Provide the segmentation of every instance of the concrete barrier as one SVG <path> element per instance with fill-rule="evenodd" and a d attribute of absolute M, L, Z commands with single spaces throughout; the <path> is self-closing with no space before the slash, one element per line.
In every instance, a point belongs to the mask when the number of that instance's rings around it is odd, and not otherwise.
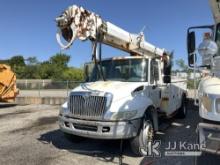
<path fill-rule="evenodd" d="M 45 90 L 41 92 L 41 96 L 35 96 L 35 93 L 33 93 L 38 91 L 22 91 L 16 98 L 15 103 L 18 104 L 22 105 L 33 104 L 39 104 L 56 105 L 60 105 L 64 103 L 66 101 L 67 97 L 67 93 L 64 89 L 64 91 L 60 90 L 56 91 L 57 90 L 48 90 L 50 91 Z M 189 91 L 188 89 L 188 98 L 194 98 L 194 90 L 190 89 Z"/>
<path fill-rule="evenodd" d="M 17 97 L 15 101 L 15 103 L 20 105 L 35 104 L 40 104 L 55 105 L 59 105 L 63 104 L 66 100 L 66 97 Z"/>

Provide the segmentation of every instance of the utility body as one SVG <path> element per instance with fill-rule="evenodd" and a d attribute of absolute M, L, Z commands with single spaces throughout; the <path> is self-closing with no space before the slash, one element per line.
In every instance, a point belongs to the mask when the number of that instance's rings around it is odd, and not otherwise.
<path fill-rule="evenodd" d="M 59 116 L 59 125 L 61 130 L 67 134 L 98 139 L 130 139 L 131 147 L 134 153 L 139 155 L 143 154 L 140 149 L 145 149 L 152 143 L 154 131 L 158 131 L 159 116 L 170 117 L 177 113 L 180 117 L 184 118 L 186 114 L 186 109 L 185 105 L 186 97 L 186 82 L 182 81 L 171 82 L 171 66 L 170 53 L 164 49 L 159 48 L 145 41 L 143 32 L 136 34 L 132 34 L 113 24 L 105 21 L 99 16 L 94 13 L 74 5 L 70 7 L 60 16 L 56 18 L 58 29 L 57 40 L 63 50 L 70 47 L 75 39 L 88 40 L 92 41 L 92 57 L 93 61 L 85 64 L 85 83 L 82 83 L 70 92 L 67 102 L 62 105 Z M 113 57 L 108 59 L 102 59 L 101 45 L 105 44 L 124 51 L 130 54 L 130 56 Z M 63 45 L 62 36 L 67 43 Z"/>

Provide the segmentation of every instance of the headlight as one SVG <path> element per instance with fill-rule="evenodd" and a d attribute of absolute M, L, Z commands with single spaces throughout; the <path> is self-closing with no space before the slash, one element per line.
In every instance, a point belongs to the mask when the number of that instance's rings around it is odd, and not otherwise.
<path fill-rule="evenodd" d="M 212 102 L 210 98 L 209 98 L 207 94 L 204 94 L 201 99 L 201 106 L 203 106 L 204 107 L 206 111 L 211 112 L 212 110 Z"/>
<path fill-rule="evenodd" d="M 132 118 L 137 114 L 137 110 L 133 110 L 135 111 L 129 111 L 119 112 L 113 113 L 112 118 L 111 116 L 111 120 L 127 120 Z"/>
<path fill-rule="evenodd" d="M 67 102 L 63 104 L 60 109 L 60 114 L 63 114 L 64 115 L 69 113 L 69 109 L 67 105 Z"/>
<path fill-rule="evenodd" d="M 106 101 L 106 108 L 109 109 L 111 105 L 113 98 L 113 94 L 109 93 L 106 93 L 105 96 L 107 100 Z"/>

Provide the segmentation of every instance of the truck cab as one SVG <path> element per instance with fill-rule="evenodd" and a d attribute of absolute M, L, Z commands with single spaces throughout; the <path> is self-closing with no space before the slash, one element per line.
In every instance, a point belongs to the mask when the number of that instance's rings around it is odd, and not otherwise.
<path fill-rule="evenodd" d="M 120 58 L 120 57 L 103 60 L 97 67 L 93 62 L 85 64 L 85 68 L 86 82 L 81 84 L 71 91 L 67 104 L 66 102 L 62 107 L 63 111 L 61 111 L 62 119 L 67 117 L 62 115 L 62 112 L 68 112 L 69 117 L 75 118 L 79 120 L 87 120 L 88 125 L 93 125 L 95 131 L 91 131 L 85 127 L 85 128 L 71 130 L 71 133 L 76 130 L 75 134 L 93 138 L 104 138 L 113 139 L 130 138 L 137 135 L 140 125 L 142 116 L 146 109 L 150 106 L 158 107 L 158 102 L 160 102 L 160 91 L 156 87 L 156 83 L 153 75 L 150 71 L 149 59 L 141 57 L 124 57 Z M 65 123 L 61 122 L 61 129 L 65 131 L 73 128 L 66 128 Z M 103 77 L 102 76 L 98 67 L 102 67 Z M 157 80 L 161 80 L 158 70 Z M 157 90 L 157 96 L 155 92 L 149 92 L 152 90 Z M 149 99 L 148 95 L 152 95 L 152 99 Z M 151 75 L 151 81 L 149 75 Z M 77 131 L 81 131 L 78 134 Z M 94 122 L 94 120 L 99 122 Z"/>
<path fill-rule="evenodd" d="M 148 118 L 151 122 L 151 130 L 147 130 L 153 134 L 153 132 L 158 130 L 158 114 L 162 114 L 167 117 L 169 117 L 183 106 L 183 98 L 185 94 L 185 83 L 183 82 L 172 83 L 163 81 L 170 81 L 169 77 L 163 80 L 162 76 L 165 77 L 163 73 L 164 65 L 160 60 L 141 56 L 130 56 L 128 57 L 115 57 L 97 62 L 100 65 L 95 65 L 94 62 L 86 63 L 85 66 L 85 83 L 81 84 L 70 92 L 68 100 L 65 104 L 62 105 L 59 116 L 59 124 L 62 131 L 70 134 L 98 139 L 132 139 L 131 141 L 138 137 L 143 126 L 143 119 L 147 114 Z M 185 117 L 186 113 L 184 108 L 180 113 Z M 134 149 L 137 154 L 141 144 Z"/>
<path fill-rule="evenodd" d="M 130 94 L 134 94 L 137 92 L 141 92 L 145 91 L 143 94 L 148 95 L 149 90 L 146 91 L 145 86 L 146 87 L 153 89 L 154 93 L 151 94 L 153 98 L 152 103 L 155 107 L 160 107 L 161 91 L 159 87 L 162 83 L 162 76 L 160 70 L 161 67 L 159 62 L 155 59 L 151 59 L 144 57 L 137 56 L 135 57 L 130 56 L 128 57 L 117 57 L 104 60 L 101 63 L 103 74 L 103 78 L 101 77 L 100 72 L 93 62 L 85 65 L 86 70 L 85 73 L 87 81 L 91 83 L 96 81 L 100 81 L 100 86 L 97 86 L 97 89 L 110 90 L 107 92 L 112 92 L 116 89 L 115 94 L 120 95 L 129 90 Z M 125 90 L 125 91 L 121 93 L 116 92 L 120 89 Z M 115 99 L 119 98 L 122 96 L 115 96 Z M 107 88 L 110 87 L 110 89 Z M 104 78 L 104 83 L 103 81 Z"/>
<path fill-rule="evenodd" d="M 188 62 L 190 67 L 194 68 L 194 72 L 199 69 L 202 72 L 207 72 L 202 77 L 199 83 L 198 90 L 197 94 L 195 94 L 195 100 L 198 100 L 199 114 L 202 120 L 198 125 L 198 138 L 201 148 L 200 146 L 201 151 L 207 152 L 215 154 L 220 154 L 219 150 L 220 132 L 220 70 L 220 17 L 220 4 L 218 0 L 209 0 L 212 11 L 215 24 L 206 26 L 196 26 L 188 28 L 187 36 L 188 58 Z M 203 40 L 197 47 L 196 42 L 196 31 L 201 30 L 205 30 L 210 32 L 205 32 L 203 36 Z M 201 55 L 201 60 L 198 60 L 197 52 Z"/>

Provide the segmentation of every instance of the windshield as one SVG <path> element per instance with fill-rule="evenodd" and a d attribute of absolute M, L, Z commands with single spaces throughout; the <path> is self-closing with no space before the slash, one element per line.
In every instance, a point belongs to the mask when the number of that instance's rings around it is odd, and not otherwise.
<path fill-rule="evenodd" d="M 99 62 L 98 68 L 99 67 L 102 66 L 103 76 L 105 79 L 106 80 L 118 81 L 135 82 L 140 82 L 147 81 L 147 69 L 148 60 L 146 59 L 121 59 L 119 60 L 105 60 L 101 62 L 101 66 Z M 87 63 L 85 66 L 86 77 L 86 81 L 89 82 L 101 80 L 103 80 L 99 70 L 102 70 L 100 69 L 96 68 L 94 63 Z"/>

